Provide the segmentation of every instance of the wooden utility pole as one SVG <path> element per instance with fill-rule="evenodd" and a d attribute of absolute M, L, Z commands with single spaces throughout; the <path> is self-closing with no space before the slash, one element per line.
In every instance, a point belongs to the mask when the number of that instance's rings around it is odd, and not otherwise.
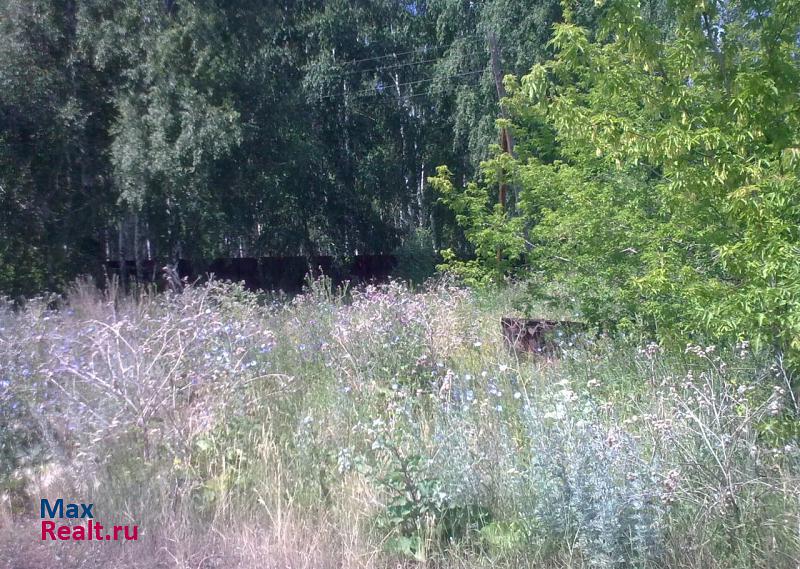
<path fill-rule="evenodd" d="M 508 114 L 506 109 L 502 102 L 506 95 L 503 83 L 503 75 L 501 66 L 500 53 L 496 36 L 494 32 L 489 32 L 488 39 L 493 76 L 500 106 L 500 112 L 501 118 L 508 119 Z M 503 152 L 513 156 L 514 143 L 512 135 L 505 125 L 501 129 L 500 138 L 500 142 Z M 507 195 L 508 187 L 504 173 L 500 171 L 499 202 L 504 212 L 507 206 Z M 497 254 L 498 263 L 501 259 L 502 253 L 498 247 Z"/>

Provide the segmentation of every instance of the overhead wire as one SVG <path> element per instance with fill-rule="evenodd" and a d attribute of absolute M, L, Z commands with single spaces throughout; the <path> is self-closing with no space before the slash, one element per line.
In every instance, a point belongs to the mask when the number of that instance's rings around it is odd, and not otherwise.
<path fill-rule="evenodd" d="M 319 101 L 341 97 L 355 97 L 374 96 L 383 94 L 389 90 L 431 82 L 473 75 L 483 72 L 485 70 L 475 70 L 457 74 L 423 79 L 401 83 L 388 84 L 383 89 L 378 85 L 348 93 L 344 92 L 330 93 L 313 97 L 309 100 Z M 431 64 L 448 59 L 447 55 L 440 56 L 414 61 L 391 62 L 387 65 L 379 65 L 365 69 L 356 69 L 334 74 L 328 74 L 326 78 L 336 80 L 360 74 L 377 74 L 396 69 L 425 64 Z M 336 64 L 342 67 L 370 61 L 379 61 L 411 54 L 432 52 L 451 47 L 453 44 L 443 44 L 436 46 L 426 46 L 406 51 L 352 60 Z M 468 44 L 472 41 L 486 38 L 483 34 L 476 33 L 457 37 L 453 41 L 466 40 Z M 468 57 L 482 53 L 481 51 L 472 51 L 460 55 Z M 411 97 L 420 96 L 415 94 Z"/>
<path fill-rule="evenodd" d="M 359 59 L 343 62 L 338 65 L 344 66 L 359 63 L 366 61 L 379 60 L 405 55 L 433 50 L 437 50 L 449 46 L 443 45 L 442 45 L 432 47 L 426 46 L 403 52 L 386 54 L 384 55 Z M 483 34 L 468 34 L 470 35 L 460 36 L 454 40 L 471 38 L 473 39 L 484 38 Z"/>
<path fill-rule="evenodd" d="M 403 87 L 431 82 L 439 80 L 451 79 L 483 73 L 487 70 L 481 69 L 442 77 L 429 78 L 407 82 L 394 84 L 387 84 L 384 89 L 380 89 L 376 86 L 368 89 L 364 89 L 350 93 L 343 92 L 324 95 L 314 98 L 318 101 L 340 97 L 355 97 L 380 95 Z"/>
<path fill-rule="evenodd" d="M 333 76 L 335 77 L 344 77 L 359 74 L 365 74 L 375 72 L 377 72 L 427 63 L 436 62 L 448 59 L 448 56 L 441 56 L 432 58 L 383 66 L 376 67 L 367 69 L 355 70 L 350 71 Z M 462 54 L 462 56 L 470 56 L 485 53 L 481 51 L 475 51 L 466 54 Z"/>

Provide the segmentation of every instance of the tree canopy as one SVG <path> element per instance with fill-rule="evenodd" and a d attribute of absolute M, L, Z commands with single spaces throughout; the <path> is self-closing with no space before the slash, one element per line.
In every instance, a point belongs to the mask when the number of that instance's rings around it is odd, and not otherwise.
<path fill-rule="evenodd" d="M 537 275 L 539 283 L 565 282 L 589 318 L 605 325 L 639 318 L 664 337 L 704 334 L 713 338 L 740 338 L 800 355 L 800 199 L 800 124 L 800 10 L 794 1 L 678 1 L 670 3 L 669 19 L 657 21 L 648 8 L 627 0 L 613 0 L 601 4 L 602 17 L 595 31 L 578 24 L 568 8 L 563 22 L 556 23 L 550 44 L 556 54 L 519 79 L 507 77 L 514 128 L 523 145 L 516 159 L 500 154 L 483 164 L 483 181 L 460 188 L 444 168 L 433 181 L 477 248 L 480 262 L 460 267 L 474 278 L 496 278 L 517 266 Z M 497 171 L 514 178 L 519 199 L 506 211 L 495 200 Z"/>
<path fill-rule="evenodd" d="M 522 73 L 547 56 L 551 25 L 562 16 L 557 0 L 463 2 L 459 0 L 335 2 L 300 0 L 293 2 L 145 0 L 86 1 L 1 0 L 0 13 L 0 291 L 15 294 L 57 289 L 77 274 L 93 271 L 106 259 L 137 261 L 150 258 L 378 253 L 390 252 L 418 234 L 434 236 L 428 247 L 446 245 L 469 251 L 449 210 L 438 204 L 425 183 L 436 166 L 447 162 L 459 176 L 469 179 L 494 138 L 498 104 L 488 45 L 489 34 L 497 34 L 503 72 Z"/>

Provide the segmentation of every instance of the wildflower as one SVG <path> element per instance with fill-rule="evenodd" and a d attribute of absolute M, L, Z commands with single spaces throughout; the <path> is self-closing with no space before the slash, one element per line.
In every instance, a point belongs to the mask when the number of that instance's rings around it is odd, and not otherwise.
<path fill-rule="evenodd" d="M 674 494 L 678 487 L 680 472 L 674 468 L 668 472 L 663 482 L 663 487 L 665 492 L 662 496 L 662 502 L 668 505 L 675 502 Z"/>
<path fill-rule="evenodd" d="M 778 416 L 782 412 L 783 408 L 782 402 L 778 399 L 773 399 L 770 403 L 767 408 L 770 415 L 773 416 Z"/>
<path fill-rule="evenodd" d="M 342 474 L 349 470 L 351 466 L 350 452 L 346 449 L 340 449 L 337 458 L 337 464 L 339 473 Z"/>
<path fill-rule="evenodd" d="M 750 345 L 748 341 L 742 341 L 737 344 L 736 349 L 740 358 L 745 358 L 748 354 L 749 345 Z"/>
<path fill-rule="evenodd" d="M 577 400 L 578 398 L 577 394 L 570 389 L 562 389 L 559 393 L 563 399 L 567 402 L 572 402 Z"/>
<path fill-rule="evenodd" d="M 518 391 L 516 391 L 513 395 L 514 399 L 518 400 L 519 399 L 521 398 L 521 393 Z"/>
<path fill-rule="evenodd" d="M 447 373 L 443 378 L 439 390 L 439 398 L 445 398 L 448 394 L 452 387 L 452 381 L 454 377 L 458 377 L 449 369 Z"/>
<path fill-rule="evenodd" d="M 565 415 L 562 409 L 555 409 L 557 410 L 546 412 L 543 416 L 544 419 L 553 420 L 559 420 L 563 419 Z"/>

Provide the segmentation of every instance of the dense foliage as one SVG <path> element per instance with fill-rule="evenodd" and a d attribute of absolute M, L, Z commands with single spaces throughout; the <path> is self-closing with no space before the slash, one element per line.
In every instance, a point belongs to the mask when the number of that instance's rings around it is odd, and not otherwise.
<path fill-rule="evenodd" d="M 684 354 L 592 335 L 576 346 L 565 341 L 560 363 L 510 354 L 496 330 L 499 316 L 508 312 L 514 290 L 481 296 L 443 281 L 415 293 L 398 284 L 358 289 L 345 296 L 319 281 L 292 302 L 266 305 L 237 286 L 217 284 L 134 300 L 80 286 L 58 312 L 47 309 L 47 298 L 16 311 L 0 304 L 0 565 L 10 567 L 208 568 L 318 567 L 369 568 L 405 566 L 524 568 L 795 568 L 800 548 L 800 449 L 782 417 L 794 405 L 780 368 L 742 344 L 733 349 L 691 346 Z M 40 521 L 29 516 L 39 496 L 78 496 L 95 504 L 96 523 L 140 523 L 140 541 L 126 544 L 47 542 L 31 539 Z"/>
<path fill-rule="evenodd" d="M 800 7 L 795 0 L 374 0 L 366 1 L 0 0 L 0 565 L 34 569 L 42 567 L 356 567 L 798 568 L 800 535 Z M 412 289 L 398 281 L 337 289 L 323 276 L 292 297 L 249 292 L 237 283 L 187 284 L 162 294 L 109 279 L 102 291 L 90 280 L 65 281 L 106 261 L 203 257 L 396 252 L 399 277 L 421 284 L 432 272 L 439 247 L 451 271 Z M 103 523 L 139 523 L 143 539 L 135 543 L 31 541 L 34 503 L 46 495 L 91 501 Z M 499 325 L 523 303 L 529 316 L 591 321 L 546 329 L 554 349 L 524 352 Z M 47 289 L 65 292 L 18 301 L 3 296 Z"/>
<path fill-rule="evenodd" d="M 474 278 L 497 277 L 520 266 L 539 275 L 539 282 L 558 281 L 568 284 L 568 294 L 576 295 L 587 318 L 606 324 L 638 318 L 663 336 L 705 334 L 713 338 L 746 339 L 758 346 L 769 345 L 787 353 L 796 363 L 800 354 L 800 178 L 800 42 L 800 11 L 795 1 L 677 1 L 669 4 L 669 19 L 661 20 L 635 2 L 616 0 L 603 3 L 601 24 L 594 32 L 577 24 L 567 10 L 564 23 L 556 24 L 553 37 L 554 59 L 536 66 L 521 79 L 507 78 L 515 130 L 522 143 L 516 159 L 500 154 L 483 165 L 483 181 L 459 190 L 446 168 L 433 180 L 478 250 L 480 262 L 460 267 Z M 498 171 L 515 182 L 518 199 L 505 211 L 496 203 Z"/>
<path fill-rule="evenodd" d="M 96 271 L 102 261 L 312 254 L 388 253 L 408 241 L 429 235 L 427 247 L 464 243 L 447 210 L 436 204 L 424 182 L 437 164 L 448 163 L 458 175 L 469 177 L 494 137 L 498 103 L 487 38 L 494 35 L 503 72 L 523 73 L 547 55 L 551 25 L 562 13 L 556 0 L 464 2 L 460 0 L 337 2 L 303 0 L 291 2 L 146 0 L 87 1 L 1 0 L 0 5 L 0 292 L 17 294 L 57 289 L 76 274 Z"/>

